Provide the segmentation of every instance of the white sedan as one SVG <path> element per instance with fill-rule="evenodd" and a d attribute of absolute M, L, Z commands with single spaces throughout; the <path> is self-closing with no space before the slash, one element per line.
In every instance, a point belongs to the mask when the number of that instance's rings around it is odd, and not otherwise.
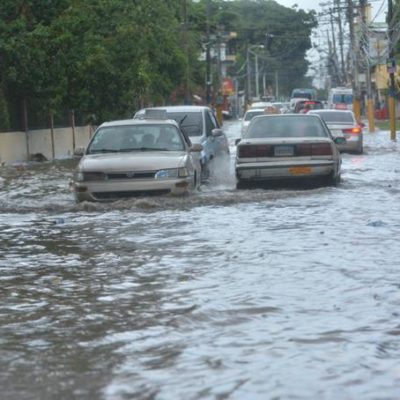
<path fill-rule="evenodd" d="M 254 108 L 247 110 L 243 117 L 241 129 L 241 133 L 242 137 L 246 131 L 253 117 L 265 114 L 265 109 L 263 108 Z"/>
<path fill-rule="evenodd" d="M 178 124 L 174 120 L 154 119 L 143 119 L 141 120 L 126 120 L 103 123 L 96 131 L 77 167 L 71 186 L 77 201 L 104 201 L 130 197 L 139 195 L 162 194 L 184 194 L 197 188 L 200 184 L 201 176 L 200 155 L 202 144 L 191 144 L 190 140 L 179 128 Z"/>
<path fill-rule="evenodd" d="M 353 112 L 349 110 L 339 110 L 327 109 L 325 110 L 311 110 L 308 114 L 315 114 L 320 116 L 324 121 L 330 130 L 333 137 L 341 136 L 346 139 L 345 143 L 338 145 L 339 150 L 343 152 L 350 152 L 359 154 L 363 154 L 363 135 L 362 126 L 357 121 Z"/>
<path fill-rule="evenodd" d="M 323 179 L 328 184 L 336 185 L 340 180 L 341 168 L 341 158 L 336 143 L 341 143 L 346 139 L 342 138 L 333 139 L 327 127 L 318 116 L 303 114 L 282 114 L 280 115 L 264 115 L 253 118 L 243 138 L 237 141 L 237 151 L 235 168 L 237 180 L 237 188 L 244 188 L 253 183 L 276 180 L 296 179 Z"/>

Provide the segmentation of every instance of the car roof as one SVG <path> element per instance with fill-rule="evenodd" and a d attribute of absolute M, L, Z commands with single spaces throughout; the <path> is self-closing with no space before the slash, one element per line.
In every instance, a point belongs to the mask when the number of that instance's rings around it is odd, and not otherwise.
<path fill-rule="evenodd" d="M 246 112 L 246 113 L 251 112 L 257 112 L 261 111 L 264 112 L 265 108 L 250 108 L 252 109 L 248 109 Z"/>
<path fill-rule="evenodd" d="M 102 123 L 99 127 L 121 126 L 136 125 L 150 125 L 154 124 L 165 125 L 173 125 L 179 128 L 179 126 L 175 120 L 169 119 L 128 119 L 124 120 L 109 121 Z"/>
<path fill-rule="evenodd" d="M 345 110 L 331 109 L 323 109 L 319 110 L 310 110 L 309 113 L 316 113 L 320 114 L 321 113 L 349 113 L 353 114 L 353 111 L 349 110 Z"/>
<path fill-rule="evenodd" d="M 205 110 L 210 110 L 210 108 L 206 106 L 188 105 L 178 105 L 174 106 L 163 106 L 151 107 L 147 107 L 138 111 L 138 113 L 146 112 L 145 111 L 146 109 L 157 110 L 165 110 L 168 112 L 197 112 Z"/>
<path fill-rule="evenodd" d="M 267 118 L 288 118 L 292 117 L 303 118 L 316 118 L 319 120 L 321 120 L 319 116 L 315 114 L 314 115 L 310 115 L 310 113 L 305 114 L 297 113 L 290 113 L 286 114 L 267 114 L 256 116 L 252 119 Z"/>

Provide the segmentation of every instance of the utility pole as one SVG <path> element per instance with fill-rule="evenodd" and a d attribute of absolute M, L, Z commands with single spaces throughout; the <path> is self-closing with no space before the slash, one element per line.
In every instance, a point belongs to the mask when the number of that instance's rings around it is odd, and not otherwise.
<path fill-rule="evenodd" d="M 257 53 L 254 53 L 255 59 L 255 87 L 256 93 L 255 95 L 258 100 L 260 95 L 259 88 L 259 72 L 258 61 L 258 57 Z"/>
<path fill-rule="evenodd" d="M 206 7 L 206 101 L 207 105 L 211 105 L 211 88 L 212 84 L 211 79 L 211 59 L 210 50 L 211 46 L 210 31 L 210 26 L 211 4 L 211 0 L 207 0 Z"/>
<path fill-rule="evenodd" d="M 396 119 L 395 89 L 395 81 L 394 76 L 396 69 L 396 65 L 394 56 L 394 52 L 393 31 L 394 24 L 393 17 L 393 4 L 392 0 L 388 0 L 388 12 L 387 17 L 388 21 L 389 53 L 388 66 L 388 70 L 390 78 L 389 97 L 389 108 L 390 128 L 390 132 L 391 140 L 396 141 L 396 124 L 395 117 Z"/>
<path fill-rule="evenodd" d="M 342 18 L 340 5 L 339 0 L 335 0 L 336 7 L 337 9 L 339 33 L 339 45 L 340 49 L 341 65 L 341 82 L 345 82 L 346 80 L 345 64 L 344 59 L 344 51 L 343 47 L 344 47 L 343 39 L 343 35 Z"/>
<path fill-rule="evenodd" d="M 357 53 L 355 44 L 354 23 L 354 17 L 353 0 L 347 0 L 347 6 L 350 37 L 350 42 L 351 72 L 351 81 L 353 93 L 353 111 L 355 115 L 357 121 L 361 121 L 360 93 L 358 81 L 358 66 Z"/>
<path fill-rule="evenodd" d="M 366 66 L 366 75 L 367 97 L 367 113 L 369 128 L 369 132 L 375 132 L 374 113 L 374 105 L 372 93 L 371 77 L 369 55 L 369 39 L 367 31 L 367 23 L 366 10 L 367 0 L 360 0 L 361 13 L 362 21 L 362 37 L 361 44 L 363 47 L 364 58 Z"/>
<path fill-rule="evenodd" d="M 246 47 L 246 61 L 247 81 L 247 98 L 246 107 L 247 109 L 247 105 L 251 100 L 251 72 L 250 57 L 250 53 L 249 44 L 247 44 Z"/>
<path fill-rule="evenodd" d="M 186 60 L 185 76 L 184 83 L 184 104 L 190 104 L 191 101 L 190 96 L 190 67 L 189 52 L 188 29 L 187 3 L 187 0 L 182 0 L 183 22 L 183 40 L 185 52 Z"/>

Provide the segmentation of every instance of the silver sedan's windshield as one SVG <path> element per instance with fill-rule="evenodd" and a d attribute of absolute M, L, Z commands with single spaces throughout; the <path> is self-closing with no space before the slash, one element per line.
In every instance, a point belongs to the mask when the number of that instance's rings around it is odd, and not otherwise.
<path fill-rule="evenodd" d="M 255 117 L 252 121 L 247 131 L 244 136 L 246 138 L 275 138 L 298 137 L 328 137 L 328 134 L 318 117 L 313 117 L 290 115 L 292 116 L 267 116 Z"/>
<path fill-rule="evenodd" d="M 172 125 L 142 124 L 144 125 L 136 125 L 114 126 L 99 128 L 89 146 L 88 151 L 89 154 L 97 153 L 116 152 L 145 151 L 182 151 L 185 149 L 182 135 L 176 127 Z"/>

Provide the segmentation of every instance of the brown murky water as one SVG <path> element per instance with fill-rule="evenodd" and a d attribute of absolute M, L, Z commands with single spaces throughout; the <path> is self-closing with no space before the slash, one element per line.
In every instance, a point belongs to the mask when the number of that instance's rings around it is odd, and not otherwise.
<path fill-rule="evenodd" d="M 228 163 L 200 193 L 186 198 L 146 198 L 106 204 L 75 204 L 67 186 L 75 162 L 68 161 L 3 168 L 0 172 L 0 397 L 7 399 L 398 399 L 400 395 L 400 261 L 400 165 L 399 146 L 390 142 L 386 133 L 365 136 L 366 155 L 361 156 L 343 155 L 343 183 L 337 188 L 292 189 L 235 191 L 232 165 Z M 235 122 L 226 125 L 232 143 L 239 134 L 240 126 Z"/>

